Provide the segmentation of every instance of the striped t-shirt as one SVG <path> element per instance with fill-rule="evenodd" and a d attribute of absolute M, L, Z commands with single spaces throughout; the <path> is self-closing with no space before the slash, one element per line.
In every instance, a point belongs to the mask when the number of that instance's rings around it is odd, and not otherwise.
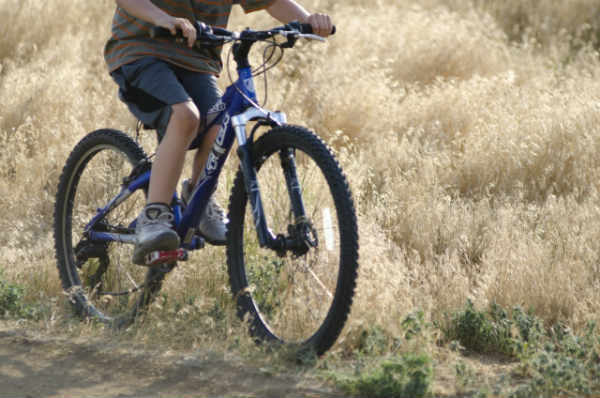
<path fill-rule="evenodd" d="M 105 47 L 104 54 L 110 73 L 123 65 L 147 56 L 154 56 L 189 70 L 206 73 L 219 74 L 222 68 L 220 47 L 208 47 L 204 49 L 192 48 L 187 47 L 187 43 L 178 43 L 169 38 L 149 38 L 149 30 L 154 26 L 127 13 L 122 7 L 117 7 L 112 24 L 112 34 Z M 273 4 L 276 0 L 152 0 L 150 1 L 173 17 L 186 18 L 192 22 L 197 20 L 211 26 L 226 28 L 231 9 L 233 4 L 240 4 L 246 13 L 266 8 Z"/>

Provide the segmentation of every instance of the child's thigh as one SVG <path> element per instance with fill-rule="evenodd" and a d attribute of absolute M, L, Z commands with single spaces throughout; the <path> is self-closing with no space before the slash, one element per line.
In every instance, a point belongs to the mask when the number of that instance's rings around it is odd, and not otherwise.
<path fill-rule="evenodd" d="M 130 111 L 145 125 L 158 131 L 159 137 L 163 136 L 171 116 L 173 105 L 193 100 L 184 87 L 177 75 L 173 66 L 164 61 L 155 58 L 147 57 L 125 65 L 113 72 L 112 76 L 119 86 L 119 93 L 121 98 L 127 105 Z"/>
<path fill-rule="evenodd" d="M 224 109 L 224 105 L 221 100 L 222 94 L 218 87 L 216 77 L 210 74 L 198 73 L 192 72 L 185 70 L 181 70 L 177 74 L 183 86 L 194 102 L 198 109 L 202 117 L 200 131 L 203 132 L 219 113 Z"/>

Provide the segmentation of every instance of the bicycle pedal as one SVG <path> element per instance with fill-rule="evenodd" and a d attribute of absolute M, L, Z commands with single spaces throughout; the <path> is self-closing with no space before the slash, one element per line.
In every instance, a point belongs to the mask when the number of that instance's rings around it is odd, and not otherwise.
<path fill-rule="evenodd" d="M 169 251 L 156 251 L 149 253 L 146 257 L 145 265 L 149 266 L 154 266 L 165 263 L 177 261 L 187 261 L 188 257 L 188 253 L 186 249 L 180 249 Z"/>

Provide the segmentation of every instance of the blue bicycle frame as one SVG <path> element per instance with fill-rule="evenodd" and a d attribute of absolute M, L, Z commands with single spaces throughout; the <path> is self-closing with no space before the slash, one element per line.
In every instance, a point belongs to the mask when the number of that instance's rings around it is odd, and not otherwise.
<path fill-rule="evenodd" d="M 238 68 L 238 80 L 227 88 L 222 98 L 225 108 L 207 129 L 220 122 L 220 128 L 211 152 L 206 163 L 204 176 L 196 185 L 187 207 L 183 208 L 176 192 L 172 200 L 175 219 L 175 226 L 184 248 L 192 251 L 202 247 L 202 242 L 194 232 L 209 199 L 216 188 L 219 176 L 235 139 L 238 141 L 238 154 L 251 206 L 260 246 L 274 247 L 276 239 L 267 227 L 250 148 L 251 142 L 247 142 L 246 124 L 253 120 L 264 120 L 268 125 L 279 126 L 286 123 L 285 113 L 277 112 L 270 112 L 256 106 L 256 94 L 250 66 L 245 65 Z M 84 233 L 91 241 L 110 242 L 135 243 L 135 220 L 122 232 L 107 232 L 94 229 L 109 213 L 138 189 L 147 189 L 150 178 L 150 171 L 146 171 L 128 183 L 124 184 L 120 192 L 104 208 L 100 209 L 86 227 Z M 292 190 L 296 191 L 297 184 L 289 180 L 290 172 L 286 172 L 286 181 L 292 185 Z M 302 207 L 301 200 L 297 198 L 295 207 Z"/>

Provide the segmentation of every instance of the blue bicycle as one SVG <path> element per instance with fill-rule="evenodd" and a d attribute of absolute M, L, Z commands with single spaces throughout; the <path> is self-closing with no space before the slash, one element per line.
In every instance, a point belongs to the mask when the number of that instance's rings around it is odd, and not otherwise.
<path fill-rule="evenodd" d="M 198 45 L 221 45 L 232 42 L 231 52 L 237 65 L 238 79 L 227 88 L 223 97 L 224 109 L 214 123 L 220 123 L 220 130 L 205 168 L 205 176 L 197 185 L 186 207 L 175 193 L 172 201 L 176 227 L 182 243 L 176 252 L 155 252 L 147 257 L 148 267 L 135 266 L 131 262 L 137 217 L 145 203 L 151 168 L 151 159 L 135 141 L 123 132 L 107 129 L 94 131 L 83 138 L 69 156 L 60 178 L 55 207 L 54 233 L 57 264 L 63 287 L 79 315 L 94 318 L 115 326 L 127 325 L 146 310 L 169 272 L 179 263 L 187 260 L 188 251 L 202 249 L 204 241 L 194 228 L 216 186 L 218 177 L 236 139 L 239 168 L 231 191 L 228 212 L 227 261 L 230 286 L 240 317 L 248 322 L 251 334 L 260 340 L 292 342 L 311 349 L 320 355 L 332 346 L 346 322 L 355 290 L 358 264 L 358 232 L 356 215 L 350 188 L 338 163 L 324 142 L 308 129 L 287 124 L 284 113 L 267 111 L 258 106 L 248 55 L 254 43 L 267 42 L 274 48 L 292 48 L 300 37 L 319 38 L 311 34 L 310 25 L 292 23 L 273 29 L 260 31 L 247 29 L 241 32 L 231 32 L 224 29 L 205 30 L 198 34 Z M 157 28 L 152 34 L 164 35 L 169 33 Z M 265 126 L 269 131 L 258 134 Z M 269 68 L 263 63 L 262 72 Z"/>

